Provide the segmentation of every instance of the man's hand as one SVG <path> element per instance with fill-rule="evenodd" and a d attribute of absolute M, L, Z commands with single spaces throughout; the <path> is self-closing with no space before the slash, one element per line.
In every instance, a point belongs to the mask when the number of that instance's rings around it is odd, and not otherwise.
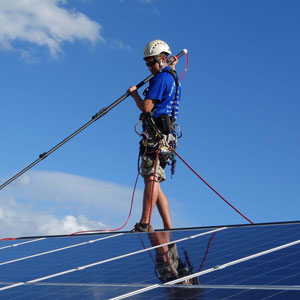
<path fill-rule="evenodd" d="M 138 93 L 137 88 L 136 86 L 132 86 L 127 90 L 127 94 L 128 93 L 135 99 L 141 98 L 140 97 Z"/>
<path fill-rule="evenodd" d="M 175 66 L 178 62 L 178 58 L 175 56 L 171 56 L 168 60 L 167 62 L 171 64 L 169 64 L 172 69 L 175 70 Z"/>

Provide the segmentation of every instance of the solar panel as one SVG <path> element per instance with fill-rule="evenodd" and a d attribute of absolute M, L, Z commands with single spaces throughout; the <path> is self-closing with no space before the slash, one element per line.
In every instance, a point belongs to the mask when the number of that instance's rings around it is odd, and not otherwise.
<path fill-rule="evenodd" d="M 0 243 L 0 295 L 2 299 L 162 299 L 300 299 L 300 222 L 286 223 L 185 229 L 168 231 L 157 231 L 153 233 L 130 233 L 126 232 L 70 236 L 23 238 L 13 241 L 4 241 Z"/>

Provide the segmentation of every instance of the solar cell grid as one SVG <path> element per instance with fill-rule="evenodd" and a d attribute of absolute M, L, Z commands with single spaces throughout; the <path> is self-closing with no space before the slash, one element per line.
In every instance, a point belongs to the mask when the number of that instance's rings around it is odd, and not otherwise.
<path fill-rule="evenodd" d="M 135 286 L 131 287 L 125 287 L 119 286 L 112 289 L 111 286 L 100 286 L 102 287 L 94 286 L 58 285 L 43 285 L 26 286 L 22 286 L 17 289 L 8 290 L 3 293 L 3 299 L 12 299 L 25 300 L 32 299 L 36 300 L 53 299 L 57 300 L 64 299 L 80 300 L 83 299 L 87 300 L 92 299 L 108 299 L 112 296 L 115 295 L 115 296 L 126 293 L 131 290 L 136 288 Z"/>
<path fill-rule="evenodd" d="M 4 253 L 4 257 L 2 257 L 3 262 L 0 262 L 0 266 L 25 260 L 32 259 L 36 257 L 37 257 L 54 253 L 81 246 L 101 241 L 102 240 L 116 237 L 119 235 L 109 235 L 111 236 L 107 236 L 80 242 L 80 241 L 75 242 L 73 239 L 73 243 L 68 243 L 66 246 L 65 243 L 61 245 L 58 242 L 55 246 L 53 243 L 51 245 L 47 244 L 46 247 L 44 243 L 42 243 L 42 248 L 40 244 L 39 247 L 35 247 L 34 249 L 27 249 L 29 248 L 24 249 L 24 248 L 25 247 L 17 249 L 20 251 L 13 251 L 15 252 L 9 251 L 9 255 L 13 255 L 13 257 L 7 255 L 7 253 Z M 50 249 L 45 251 L 42 251 L 46 249 Z M 62 246 L 63 247 L 56 247 L 58 246 Z"/>
<path fill-rule="evenodd" d="M 284 284 L 295 285 L 299 285 L 300 259 L 300 248 L 299 244 L 294 246 L 289 247 L 289 251 L 296 251 L 292 263 L 284 263 L 285 256 L 281 249 L 275 253 L 271 253 L 264 256 L 252 259 L 230 267 L 231 268 L 218 270 L 218 273 L 212 273 L 205 275 L 200 279 L 203 284 L 230 285 L 234 284 L 245 285 L 272 285 L 270 284 L 279 285 Z"/>
<path fill-rule="evenodd" d="M 299 223 L 289 224 L 254 226 L 241 226 L 225 228 L 211 228 L 163 232 L 133 234 L 129 233 L 53 238 L 2 249 L 0 253 L 7 252 L 6 258 L 13 257 L 22 260 L 0 265 L 0 296 L 4 299 L 75 299 L 124 299 L 128 297 L 127 293 L 137 293 L 130 299 L 270 299 L 288 299 L 279 297 L 288 295 L 292 299 L 300 299 L 299 286 L 300 268 Z M 187 271 L 197 274 L 188 276 L 198 278 L 200 284 L 189 286 L 181 284 L 191 283 L 191 280 L 175 279 L 187 275 Z M 178 254 L 177 265 L 174 272 L 172 261 L 169 256 L 174 252 Z M 40 254 L 48 248 L 49 253 L 24 259 L 28 253 Z M 8 289 L 3 289 L 14 283 L 21 285 Z M 3 247 L 12 245 L 12 243 L 6 243 Z M 86 243 L 94 239 L 98 242 Z M 175 241 L 177 251 L 173 250 Z"/>
<path fill-rule="evenodd" d="M 229 228 L 225 231 L 217 233 L 213 241 L 213 246 L 211 247 L 210 254 L 207 259 L 207 266 L 212 266 L 224 263 L 226 261 L 234 260 L 240 257 L 244 257 L 252 254 L 261 251 L 294 241 L 300 238 L 299 229 L 292 225 L 282 226 L 263 226 L 257 231 L 257 227 L 253 226 L 241 228 Z"/>
<path fill-rule="evenodd" d="M 5 241 L 1 241 L 1 244 L 0 251 L 6 249 L 14 247 L 16 247 L 27 244 L 35 242 L 46 239 L 46 238 L 39 238 L 34 239 L 28 239 L 30 240 L 25 239 L 25 241 L 21 239 L 19 240 Z"/>
<path fill-rule="evenodd" d="M 11 270 L 10 266 L 4 266 L 0 269 L 0 273 L 1 277 L 5 276 L 7 281 L 16 281 L 16 282 L 32 280 L 32 279 L 54 274 L 54 279 L 56 276 L 54 270 L 59 272 L 69 270 L 65 267 L 63 271 L 62 268 L 57 268 L 61 265 L 68 266 L 71 261 L 73 267 L 83 266 L 86 263 L 98 259 L 101 264 L 103 263 L 103 260 L 99 260 L 103 251 L 103 244 L 101 244 L 100 251 L 95 251 L 98 249 L 93 247 L 93 251 L 90 249 L 89 255 L 81 255 L 86 253 L 84 252 L 80 252 L 74 257 L 70 256 L 69 249 L 60 253 L 51 254 L 41 257 L 35 257 L 29 260 L 16 262 L 17 267 L 19 272 L 16 275 L 14 272 L 10 272 Z M 122 256 L 118 258 L 117 256 L 111 255 L 112 251 L 106 252 L 108 251 L 104 251 L 106 256 L 110 254 L 112 258 L 117 260 L 122 259 Z M 88 271 L 93 270 L 91 271 L 98 275 L 97 281 L 99 278 L 100 274 L 103 274 L 103 270 L 100 272 L 95 271 L 95 268 L 89 268 Z M 133 241 L 140 241 L 137 239 L 137 235 L 130 235 L 128 239 L 133 239 Z M 35 264 L 36 268 L 31 270 L 30 274 L 27 272 L 31 264 Z M 91 278 L 91 275 L 85 276 L 81 274 L 80 278 L 83 278 L 84 282 L 86 278 Z M 133 256 L 130 251 L 125 252 L 131 256 Z M 138 263 L 143 262 L 143 257 L 142 260 L 138 258 Z M 151 266 L 151 274 L 153 274 L 153 266 Z M 122 247 L 122 254 L 124 254 L 124 249 Z M 142 248 L 140 242 L 139 244 L 139 248 Z M 145 252 L 144 248 L 139 250 Z M 98 246 L 99 244 L 94 243 L 93 246 L 96 245 Z M 117 267 L 116 270 L 120 270 L 120 267 Z M 79 272 L 81 273 L 85 272 L 85 270 Z M 80 250 L 84 249 L 80 246 Z M 112 267 L 108 267 L 109 271 Z M 64 278 L 68 278 L 67 274 Z M 120 250 L 120 247 L 115 248 Z M 121 237 L 117 239 L 119 241 Z M 129 266 L 126 263 L 125 266 Z M 73 276 L 71 280 L 74 280 Z M 102 241 L 103 243 L 107 241 Z M 135 243 L 130 243 L 131 245 Z M 117 261 L 117 266 L 119 263 Z M 45 269 L 46 265 L 48 267 Z M 81 263 L 80 265 L 78 261 Z"/>
<path fill-rule="evenodd" d="M 0 269 L 0 277 L 5 276 L 8 281 L 16 280 L 17 281 L 27 281 L 36 278 L 41 277 L 60 272 L 99 261 L 104 261 L 113 257 L 118 257 L 132 252 L 137 249 L 143 250 L 139 239 L 134 234 L 127 237 L 115 235 L 115 241 L 111 247 L 112 240 L 100 240 L 99 243 L 89 243 L 76 248 L 68 248 L 55 253 L 49 253 L 43 256 L 33 257 L 26 260 L 13 262 L 18 265 L 17 266 L 19 270 L 18 275 L 11 271 L 11 267 L 8 265 L 2 265 Z M 27 271 L 33 263 L 37 267 L 31 271 L 30 276 Z"/>

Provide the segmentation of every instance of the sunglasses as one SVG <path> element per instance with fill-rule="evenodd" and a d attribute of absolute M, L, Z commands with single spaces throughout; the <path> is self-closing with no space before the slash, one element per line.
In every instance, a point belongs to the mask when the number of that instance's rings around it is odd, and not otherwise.
<path fill-rule="evenodd" d="M 146 66 L 151 67 L 155 65 L 157 61 L 155 60 L 151 60 L 153 61 L 146 62 Z"/>

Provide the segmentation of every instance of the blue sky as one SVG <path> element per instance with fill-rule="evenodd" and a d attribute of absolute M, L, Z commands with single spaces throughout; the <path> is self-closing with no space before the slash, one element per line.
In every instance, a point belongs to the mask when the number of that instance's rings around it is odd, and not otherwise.
<path fill-rule="evenodd" d="M 97 1 L 93 0 L 30 0 L 5 0 L 0 2 L 0 29 L 1 101 L 0 120 L 1 132 L 0 179 L 2 183 L 36 159 L 85 123 L 100 109 L 109 105 L 126 92 L 128 87 L 137 83 L 149 75 L 142 59 L 143 47 L 152 39 L 161 39 L 167 42 L 175 55 L 186 47 L 189 52 L 189 66 L 182 83 L 183 92 L 179 120 L 183 133 L 177 152 L 213 187 L 254 222 L 265 222 L 299 220 L 299 158 L 300 106 L 299 102 L 300 56 L 299 17 L 300 3 L 296 0 L 227 0 L 200 1 L 116 0 Z M 133 129 L 140 113 L 132 100 L 128 98 L 106 115 L 9 186 L 0 191 L 0 237 L 12 236 L 67 233 L 87 229 L 116 228 L 125 222 L 129 209 L 132 191 L 137 171 L 138 138 Z M 172 180 L 167 169 L 168 179 L 162 186 L 169 199 L 174 227 L 199 226 L 248 223 L 204 185 L 182 162 L 178 161 L 175 176 Z M 143 183 L 140 177 L 132 216 L 126 229 L 130 229 L 140 216 Z M 178 73 L 183 73 L 186 61 L 184 56 L 177 65 Z M 156 228 L 163 227 L 156 212 L 152 221 Z"/>

